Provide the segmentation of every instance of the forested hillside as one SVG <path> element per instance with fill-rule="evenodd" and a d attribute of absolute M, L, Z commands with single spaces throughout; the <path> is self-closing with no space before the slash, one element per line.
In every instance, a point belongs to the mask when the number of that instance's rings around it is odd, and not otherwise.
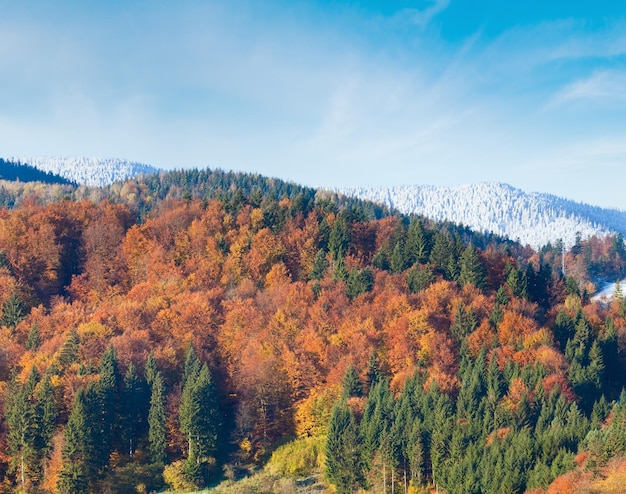
<path fill-rule="evenodd" d="M 106 158 L 68 157 L 26 157 L 24 158 L 12 158 L 12 161 L 17 161 L 31 166 L 46 173 L 51 173 L 61 176 L 74 183 L 95 187 L 109 185 L 117 181 L 122 181 L 141 174 L 149 174 L 158 173 L 158 169 L 152 166 L 122 159 Z"/>
<path fill-rule="evenodd" d="M 69 184 L 74 183 L 67 179 L 48 171 L 43 171 L 30 165 L 4 160 L 0 158 L 0 180 L 27 182 L 40 182 L 50 184 Z"/>
<path fill-rule="evenodd" d="M 343 199 L 276 180 L 250 175 L 192 171 L 153 175 L 102 189 L 71 188 L 61 198 L 42 191 L 14 200 L 14 209 L 0 209 L 0 488 L 5 492 L 145 492 L 168 489 L 183 491 L 220 483 L 221 492 L 288 492 L 299 487 L 294 479 L 318 474 L 342 494 L 362 488 L 372 492 L 414 492 L 435 487 L 441 492 L 573 492 L 573 487 L 604 490 L 595 474 L 620 472 L 619 462 L 626 451 L 626 400 L 620 399 L 625 371 L 626 302 L 621 293 L 607 306 L 590 304 L 585 287 L 572 276 L 562 277 L 558 250 L 548 248 L 540 252 L 449 224 L 393 215 L 368 203 Z M 566 260 L 568 268 L 590 256 L 601 269 L 624 269 L 623 242 L 620 238 L 578 243 Z M 231 484 L 267 464 L 259 476 Z"/>
<path fill-rule="evenodd" d="M 459 223 L 478 231 L 490 232 L 513 239 L 537 248 L 562 240 L 569 249 L 576 241 L 577 236 L 587 239 L 593 236 L 603 236 L 610 233 L 626 234 L 626 212 L 614 209 L 604 208 L 576 202 L 549 194 L 523 191 L 503 183 L 480 183 L 446 187 L 442 186 L 413 185 L 385 188 L 347 188 L 338 190 L 350 196 L 377 202 L 406 214 L 419 214 L 435 220 Z"/>

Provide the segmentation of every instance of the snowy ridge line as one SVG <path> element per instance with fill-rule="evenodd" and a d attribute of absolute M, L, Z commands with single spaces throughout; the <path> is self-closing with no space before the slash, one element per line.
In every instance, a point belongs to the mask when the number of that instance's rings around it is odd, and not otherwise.
<path fill-rule="evenodd" d="M 95 187 L 101 187 L 142 174 L 158 173 L 159 169 L 149 165 L 121 159 L 88 157 L 11 157 L 7 160 L 30 165 L 43 171 L 54 173 L 79 184 Z"/>
<path fill-rule="evenodd" d="M 406 214 L 419 214 L 437 221 L 449 221 L 462 224 L 478 231 L 495 233 L 529 245 L 537 249 L 549 243 L 554 243 L 560 239 L 569 247 L 575 243 L 577 232 L 583 239 L 595 235 L 602 236 L 612 233 L 626 234 L 626 211 L 597 207 L 547 194 L 534 192 L 528 193 L 504 183 L 485 182 L 477 184 L 443 187 L 424 185 L 401 186 L 386 188 L 364 187 L 333 189 L 338 193 L 380 203 Z"/>

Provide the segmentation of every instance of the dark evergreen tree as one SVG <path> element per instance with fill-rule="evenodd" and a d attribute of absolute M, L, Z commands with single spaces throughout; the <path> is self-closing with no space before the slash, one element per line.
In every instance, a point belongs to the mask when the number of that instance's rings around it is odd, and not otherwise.
<path fill-rule="evenodd" d="M 100 473 L 108 464 L 110 454 L 119 442 L 119 422 L 115 419 L 119 416 L 120 406 L 120 383 L 121 379 L 119 374 L 116 355 L 113 346 L 109 346 L 102 357 L 99 369 L 99 378 L 96 389 L 97 397 L 96 411 L 98 428 L 98 446 L 96 458 L 96 467 Z"/>
<path fill-rule="evenodd" d="M 389 263 L 390 251 L 388 240 L 375 254 L 372 259 L 371 264 L 375 267 L 381 270 L 389 270 L 390 268 Z"/>
<path fill-rule="evenodd" d="M 375 384 L 380 381 L 382 376 L 380 371 L 377 357 L 375 353 L 372 353 L 368 361 L 367 376 L 367 389 L 368 393 Z"/>
<path fill-rule="evenodd" d="M 368 292 L 372 290 L 374 281 L 373 274 L 369 268 L 361 269 L 356 268 L 352 270 L 348 276 L 346 284 L 346 293 L 349 298 L 352 299 L 356 298 L 360 294 Z"/>
<path fill-rule="evenodd" d="M 610 389 L 624 384 L 624 380 L 621 376 L 618 351 L 619 351 L 617 330 L 612 320 L 608 319 L 605 324 L 607 330 L 602 341 L 600 342 L 601 348 L 601 352 L 603 357 L 605 368 L 604 376 L 607 387 Z"/>
<path fill-rule="evenodd" d="M 319 280 L 323 278 L 326 272 L 328 265 L 326 258 L 326 252 L 321 248 L 316 254 L 311 271 L 309 275 L 309 280 Z"/>
<path fill-rule="evenodd" d="M 158 372 L 158 368 L 152 351 L 150 351 L 146 360 L 144 374 L 146 383 L 150 386 L 152 386 L 154 380 L 157 372 Z"/>
<path fill-rule="evenodd" d="M 469 244 L 463 252 L 460 259 L 460 272 L 458 281 L 461 286 L 465 286 L 467 284 L 471 284 L 480 289 L 484 289 L 486 285 L 486 273 L 478 251 L 472 244 Z"/>
<path fill-rule="evenodd" d="M 371 388 L 368 396 L 360 426 L 363 440 L 363 451 L 366 459 L 371 459 L 381 446 L 381 441 L 384 435 L 388 433 L 391 428 L 393 421 L 393 415 L 394 401 L 389 388 L 389 383 L 386 379 L 382 379 Z"/>
<path fill-rule="evenodd" d="M 353 413 L 344 402 L 334 404 L 330 419 L 325 450 L 326 454 L 326 476 L 330 482 L 334 484 L 339 494 L 352 494 L 354 490 L 363 480 L 360 445 L 357 423 Z"/>
<path fill-rule="evenodd" d="M 8 429 L 7 439 L 9 452 L 11 456 L 11 471 L 16 472 L 17 480 L 23 491 L 34 481 L 40 480 L 38 446 L 38 420 L 36 406 L 33 393 L 38 379 L 37 373 L 34 369 L 24 387 L 14 382 L 11 391 L 7 396 L 7 401 L 5 405 L 5 413 Z"/>
<path fill-rule="evenodd" d="M 435 233 L 433 245 L 429 258 L 429 262 L 434 266 L 436 272 L 445 276 L 449 279 L 449 270 L 450 264 L 454 261 L 453 252 L 453 246 L 452 242 L 447 234 L 439 233 Z"/>
<path fill-rule="evenodd" d="M 412 293 L 417 293 L 425 289 L 435 281 L 434 273 L 430 265 L 426 265 L 424 266 L 415 266 L 407 271 L 406 275 L 408 288 Z"/>
<path fill-rule="evenodd" d="M 147 431 L 147 418 L 149 407 L 149 398 L 147 392 L 146 383 L 138 375 L 132 362 L 131 361 L 124 377 L 124 384 L 122 396 L 120 423 L 122 431 L 122 446 L 125 447 L 130 457 L 132 457 L 139 444 L 140 440 Z"/>
<path fill-rule="evenodd" d="M 352 397 L 358 397 L 362 395 L 363 390 L 362 385 L 360 381 L 358 373 L 355 368 L 351 363 L 345 373 L 342 383 L 343 391 L 341 396 L 345 399 Z"/>
<path fill-rule="evenodd" d="M 496 293 L 496 304 L 505 306 L 508 304 L 509 300 L 508 296 L 504 287 L 505 286 L 500 286 L 497 292 Z"/>
<path fill-rule="evenodd" d="M 79 356 L 79 348 L 80 342 L 77 331 L 73 328 L 70 332 L 68 338 L 61 349 L 59 356 L 59 363 L 63 368 L 69 367 L 73 363 L 77 361 Z"/>
<path fill-rule="evenodd" d="M 166 437 L 167 427 L 167 417 L 165 409 L 165 393 L 163 380 L 160 372 L 156 371 L 153 378 L 151 389 L 151 396 L 148 420 L 149 426 L 149 449 L 150 459 L 155 463 L 161 463 L 165 461 L 167 441 Z"/>
<path fill-rule="evenodd" d="M 1 325 L 11 328 L 15 328 L 20 321 L 24 318 L 25 308 L 17 293 L 14 290 L 8 298 L 2 308 L 2 316 L 0 320 Z"/>
<path fill-rule="evenodd" d="M 49 375 L 45 375 L 39 387 L 37 394 L 37 415 L 39 420 L 38 435 L 38 450 L 44 457 L 49 454 L 52 448 L 52 441 L 55 431 L 59 412 L 54 393 L 53 387 L 51 383 Z"/>
<path fill-rule="evenodd" d="M 347 251 L 350 241 L 350 226 L 347 221 L 346 214 L 343 212 L 338 214 L 336 218 L 332 229 L 330 233 L 328 247 L 333 259 L 336 261 L 344 257 Z"/>
<path fill-rule="evenodd" d="M 208 366 L 204 363 L 197 376 L 189 375 L 182 392 L 179 411 L 180 423 L 180 428 L 188 442 L 187 461 L 189 470 L 197 472 L 202 464 L 206 464 L 209 459 L 216 452 L 221 422 L 217 393 Z"/>
<path fill-rule="evenodd" d="M 410 474 L 411 478 L 419 485 L 423 484 L 423 479 L 425 468 L 425 450 L 423 426 L 419 420 L 414 420 L 410 433 L 407 440 L 407 450 L 406 455 L 409 462 Z"/>
<path fill-rule="evenodd" d="M 342 281 L 346 281 L 348 278 L 348 273 L 346 269 L 345 258 L 341 257 L 334 261 L 334 266 L 333 270 L 332 275 L 333 280 L 337 282 Z"/>
<path fill-rule="evenodd" d="M 512 294 L 515 296 L 523 298 L 527 298 L 528 294 L 527 285 L 527 280 L 525 274 L 521 272 L 515 266 L 510 266 L 506 282 L 510 289 Z"/>
<path fill-rule="evenodd" d="M 190 378 L 194 380 L 198 377 L 202 365 L 198 357 L 192 344 L 190 344 L 187 350 L 186 357 L 184 365 L 182 381 L 181 384 L 183 388 L 186 386 L 187 382 Z"/>
<path fill-rule="evenodd" d="M 32 325 L 32 326 L 27 337 L 25 344 L 26 349 L 33 351 L 39 348 L 41 343 L 41 339 L 38 327 L 36 323 Z"/>
<path fill-rule="evenodd" d="M 63 460 L 63 466 L 59 474 L 59 480 L 57 486 L 59 492 L 63 494 L 78 494 L 87 493 L 90 473 L 91 453 L 94 447 L 94 438 L 89 434 L 92 430 L 89 422 L 91 418 L 89 400 L 85 391 L 81 387 L 76 394 L 64 433 Z"/>
<path fill-rule="evenodd" d="M 428 260 L 429 253 L 426 233 L 422 220 L 412 219 L 409 225 L 407 235 L 405 246 L 405 258 L 407 266 L 411 266 L 416 263 L 423 264 Z"/>
<path fill-rule="evenodd" d="M 476 316 L 472 308 L 466 309 L 463 303 L 460 303 L 457 307 L 454 317 L 453 323 L 450 327 L 450 330 L 457 340 L 461 341 L 475 330 L 477 325 L 477 321 Z"/>
<path fill-rule="evenodd" d="M 404 251 L 402 243 L 399 240 L 394 246 L 391 252 L 391 255 L 389 261 L 390 268 L 392 273 L 400 273 L 404 271 L 405 267 L 405 262 Z"/>
<path fill-rule="evenodd" d="M 573 336 L 574 332 L 574 322 L 566 311 L 560 310 L 557 314 L 554 325 L 554 334 L 556 339 L 559 343 L 562 352 L 565 350 L 567 341 Z"/>

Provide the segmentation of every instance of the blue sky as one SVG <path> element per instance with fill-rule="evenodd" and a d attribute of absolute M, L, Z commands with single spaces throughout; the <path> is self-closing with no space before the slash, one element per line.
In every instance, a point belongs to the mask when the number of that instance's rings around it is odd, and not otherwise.
<path fill-rule="evenodd" d="M 445 0 L 345 2 L 254 0 L 203 1 L 0 1 L 0 156 L 51 155 L 121 157 L 166 168 L 196 166 L 252 171 L 317 186 L 428 184 L 443 185 L 500 180 L 529 191 L 544 191 L 595 204 L 626 208 L 626 4 L 618 0 L 558 1 Z"/>

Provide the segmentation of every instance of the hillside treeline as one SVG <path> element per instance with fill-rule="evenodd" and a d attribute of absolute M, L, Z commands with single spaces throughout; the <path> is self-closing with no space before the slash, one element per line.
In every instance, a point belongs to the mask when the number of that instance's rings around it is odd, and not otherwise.
<path fill-rule="evenodd" d="M 0 179 L 8 181 L 33 182 L 40 182 L 48 184 L 61 184 L 70 185 L 72 182 L 52 173 L 42 171 L 34 167 L 24 163 L 9 161 L 0 158 Z"/>
<path fill-rule="evenodd" d="M 626 302 L 619 297 L 607 306 L 591 305 L 574 279 L 565 279 L 538 253 L 452 225 L 389 215 L 300 189 L 269 188 L 225 186 L 208 195 L 199 181 L 161 193 L 132 181 L 92 193 L 92 200 L 62 200 L 41 205 L 33 197 L 11 210 L 0 210 L 0 404 L 0 478 L 5 492 L 124 492 L 195 488 L 238 476 L 251 465 L 263 465 L 277 446 L 295 438 L 295 444 L 324 444 L 325 459 L 318 463 L 339 492 L 352 492 L 357 488 L 401 492 L 434 486 L 447 492 L 514 492 L 545 488 L 572 468 L 600 468 L 626 449 L 623 402 L 618 399 L 624 383 L 623 339 L 626 332 Z"/>

